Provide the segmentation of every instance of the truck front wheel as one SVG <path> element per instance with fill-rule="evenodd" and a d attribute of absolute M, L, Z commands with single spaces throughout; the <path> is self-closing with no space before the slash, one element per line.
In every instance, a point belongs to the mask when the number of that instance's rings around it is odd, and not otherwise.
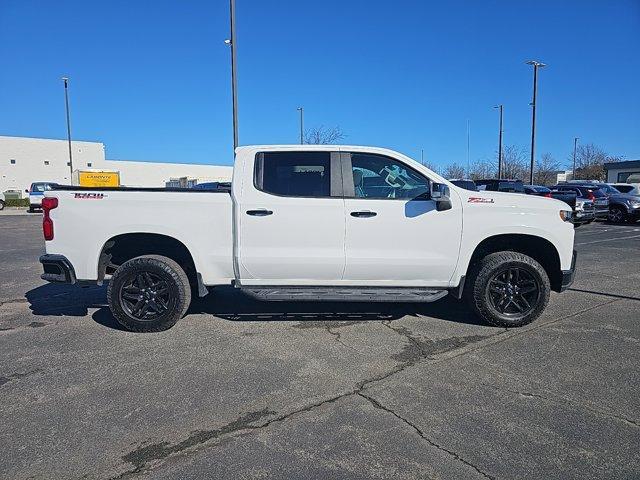
<path fill-rule="evenodd" d="M 186 312 L 190 304 L 191 294 L 189 280 L 183 269 L 174 261 L 166 257 L 157 255 L 146 255 L 131 259 L 119 266 L 110 280 L 107 292 L 108 302 L 112 313 L 116 319 L 125 329 L 140 332 L 155 332 L 165 330 L 173 326 Z"/>
<path fill-rule="evenodd" d="M 509 251 L 504 251 L 487 255 L 471 272 L 467 285 L 466 292 L 468 301 L 477 314 L 489 324 L 502 327 L 517 327 L 525 325 L 536 319 L 544 310 L 549 300 L 550 292 L 550 282 L 547 274 L 543 267 L 534 259 L 521 253 Z"/>

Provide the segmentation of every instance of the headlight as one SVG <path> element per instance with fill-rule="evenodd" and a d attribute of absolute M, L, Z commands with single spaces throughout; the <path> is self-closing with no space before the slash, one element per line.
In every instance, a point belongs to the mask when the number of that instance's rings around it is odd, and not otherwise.
<path fill-rule="evenodd" d="M 636 200 L 632 200 L 631 199 L 630 204 L 633 208 L 637 208 L 640 207 L 640 201 Z"/>
<path fill-rule="evenodd" d="M 573 217 L 573 213 L 572 211 L 562 210 L 559 213 L 560 217 L 563 221 L 570 222 L 572 221 Z"/>

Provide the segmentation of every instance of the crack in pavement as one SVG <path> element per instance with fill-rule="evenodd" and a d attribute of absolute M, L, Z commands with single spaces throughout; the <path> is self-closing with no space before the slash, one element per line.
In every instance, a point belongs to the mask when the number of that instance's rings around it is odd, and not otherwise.
<path fill-rule="evenodd" d="M 0 376 L 0 386 L 1 386 L 14 380 L 20 379 L 34 374 L 42 372 L 43 370 L 38 368 L 38 369 L 31 370 L 23 373 L 16 373 L 10 374 L 6 376 Z"/>
<path fill-rule="evenodd" d="M 394 359 L 404 363 L 414 363 L 421 359 L 430 359 L 439 354 L 458 349 L 505 332 L 504 331 L 491 335 L 473 335 L 461 337 L 453 337 L 437 340 L 428 339 L 422 340 L 416 337 L 411 330 L 405 327 L 395 327 L 389 322 L 382 322 L 383 325 L 409 341 L 402 351 L 391 356 Z"/>
<path fill-rule="evenodd" d="M 438 364 L 503 342 L 510 339 L 584 313 L 621 300 L 617 299 L 580 310 L 536 326 L 522 327 L 519 331 L 507 330 L 481 338 L 488 340 L 472 348 L 463 348 L 475 342 L 467 342 L 459 346 L 436 352 L 443 353 L 461 349 L 458 353 L 441 358 L 434 358 L 430 355 L 425 356 L 419 341 L 413 337 L 412 332 L 404 327 L 399 331 L 390 325 L 384 326 L 403 336 L 409 335 L 408 339 L 420 354 L 404 361 L 386 372 L 357 382 L 354 389 L 273 418 L 259 425 L 252 424 L 264 417 L 277 413 L 266 408 L 257 412 L 251 412 L 224 426 L 214 430 L 196 431 L 186 439 L 173 445 L 168 442 L 162 442 L 146 446 L 141 446 L 123 456 L 122 460 L 133 465 L 134 469 L 125 472 L 111 479 L 123 479 L 143 472 L 159 465 L 149 465 L 150 462 L 167 460 L 173 454 L 187 451 L 194 452 L 206 447 L 207 442 L 243 431 L 253 431 L 266 428 L 275 423 L 283 422 L 299 414 L 309 412 L 317 408 L 350 396 L 358 395 L 379 405 L 381 409 L 389 412 L 416 430 L 425 440 L 471 467 L 487 478 L 493 478 L 456 454 L 438 445 L 429 439 L 414 425 L 388 408 L 384 407 L 372 398 L 361 392 L 371 384 L 382 381 L 425 360 L 431 360 L 431 364 Z M 333 322 L 329 327 L 323 326 L 324 329 L 343 327 L 362 322 Z M 328 322 L 312 322 L 317 325 L 300 326 L 296 328 L 320 328 L 319 324 Z"/>
<path fill-rule="evenodd" d="M 386 412 L 392 415 L 410 427 L 424 440 L 430 445 L 448 454 L 457 460 L 473 469 L 482 476 L 489 479 L 495 480 L 495 478 L 482 470 L 478 467 L 460 456 L 459 454 L 440 445 L 431 439 L 417 426 L 391 409 L 383 405 L 378 401 L 371 397 L 360 392 L 356 394 L 367 400 L 375 408 Z"/>
<path fill-rule="evenodd" d="M 546 396 L 538 393 L 526 392 L 502 387 L 486 383 L 481 383 L 480 385 L 499 391 L 505 392 L 529 398 L 534 398 L 549 402 L 581 407 L 591 412 L 604 417 L 614 419 L 633 427 L 638 428 L 640 424 L 623 416 L 614 414 L 597 408 L 579 401 L 576 401 L 562 396 L 556 395 L 550 392 L 550 396 Z"/>

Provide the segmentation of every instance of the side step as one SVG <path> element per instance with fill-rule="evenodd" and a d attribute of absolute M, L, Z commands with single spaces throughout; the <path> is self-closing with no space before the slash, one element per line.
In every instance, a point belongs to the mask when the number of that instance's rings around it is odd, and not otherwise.
<path fill-rule="evenodd" d="M 289 286 L 283 287 L 259 286 L 240 286 L 242 291 L 253 298 L 264 301 L 336 301 L 359 302 L 432 302 L 440 299 L 448 295 L 448 290 L 428 288 L 399 287 L 391 288 L 369 287 L 305 287 Z"/>

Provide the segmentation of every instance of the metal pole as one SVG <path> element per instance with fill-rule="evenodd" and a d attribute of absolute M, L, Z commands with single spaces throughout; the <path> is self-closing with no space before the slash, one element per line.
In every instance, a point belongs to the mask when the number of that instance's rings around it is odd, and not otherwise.
<path fill-rule="evenodd" d="M 69 158 L 70 175 L 69 179 L 71 184 L 73 173 L 72 146 L 71 139 L 70 116 L 68 94 L 68 77 L 62 77 L 64 84 L 65 101 L 66 113 L 67 135 L 68 142 Z"/>
<path fill-rule="evenodd" d="M 421 149 L 421 164 L 425 165 L 424 164 L 424 151 L 425 150 Z"/>
<path fill-rule="evenodd" d="M 572 180 L 575 180 L 576 178 L 576 158 L 577 144 L 579 137 L 575 137 L 574 140 L 573 162 L 573 169 L 572 176 Z"/>
<path fill-rule="evenodd" d="M 302 145 L 304 142 L 303 134 L 304 130 L 303 125 L 304 125 L 303 112 L 303 107 L 298 107 L 297 109 L 300 113 L 300 144 Z"/>
<path fill-rule="evenodd" d="M 503 105 L 501 104 L 494 108 L 499 108 L 499 142 L 498 163 L 498 179 L 502 178 L 503 149 Z"/>
<path fill-rule="evenodd" d="M 467 171 L 471 170 L 470 169 L 470 122 L 468 118 L 467 120 Z"/>
<path fill-rule="evenodd" d="M 228 43 L 231 49 L 231 63 L 232 97 L 233 119 L 233 138 L 234 158 L 235 156 L 235 151 L 238 146 L 238 129 L 237 96 L 237 83 L 236 60 L 236 40 L 235 17 L 235 0 L 230 0 L 230 31 L 231 37 Z"/>
<path fill-rule="evenodd" d="M 537 61 L 532 60 L 525 63 L 532 65 L 534 68 L 533 89 L 532 112 L 532 122 L 531 145 L 530 173 L 530 179 L 529 183 L 533 184 L 534 169 L 535 153 L 535 139 L 536 117 L 537 84 L 537 76 L 538 68 L 546 65 L 542 63 Z"/>
<path fill-rule="evenodd" d="M 536 63 L 534 66 L 533 95 L 532 108 L 532 122 L 531 145 L 530 174 L 530 184 L 533 184 L 534 165 L 535 153 L 535 137 L 536 115 L 537 84 L 537 71 L 538 67 Z"/>

